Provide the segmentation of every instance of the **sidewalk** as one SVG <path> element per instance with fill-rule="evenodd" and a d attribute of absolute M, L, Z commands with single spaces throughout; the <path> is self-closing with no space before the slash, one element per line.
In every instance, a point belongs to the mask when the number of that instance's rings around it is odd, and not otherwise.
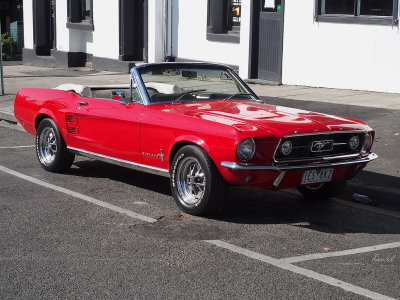
<path fill-rule="evenodd" d="M 63 69 L 36 67 L 12 63 L 4 65 L 4 83 L 6 95 L 0 97 L 0 119 L 2 119 L 16 122 L 13 112 L 13 104 L 15 96 L 19 88 L 26 87 L 31 87 L 52 88 L 64 83 L 73 83 L 86 85 L 119 84 L 128 84 L 130 75 L 105 71 L 95 71 L 89 68 L 77 68 Z M 290 86 L 286 85 L 274 86 L 255 84 L 249 84 L 259 97 L 287 99 L 302 101 L 312 101 L 380 108 L 396 110 L 400 110 L 400 94 L 392 94 L 361 91 L 320 88 L 315 88 L 300 86 Z"/>

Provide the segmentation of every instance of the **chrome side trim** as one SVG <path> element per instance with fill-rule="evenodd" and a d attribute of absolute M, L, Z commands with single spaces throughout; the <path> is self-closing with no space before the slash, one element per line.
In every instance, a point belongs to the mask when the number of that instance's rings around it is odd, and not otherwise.
<path fill-rule="evenodd" d="M 150 166 L 136 163 L 112 157 L 83 150 L 71 147 L 67 147 L 68 150 L 75 154 L 95 159 L 116 165 L 126 167 L 131 169 L 153 174 L 169 178 L 170 177 L 169 170 Z"/>
<path fill-rule="evenodd" d="M 294 170 L 316 168 L 331 167 L 338 166 L 342 166 L 367 163 L 378 158 L 378 156 L 374 153 L 370 153 L 367 157 L 354 159 L 350 160 L 344 160 L 332 162 L 321 162 L 304 164 L 296 165 L 280 165 L 276 164 L 266 165 L 244 164 L 240 164 L 233 162 L 221 162 L 221 166 L 229 169 L 236 170 L 247 170 L 245 171 L 255 170 L 276 171 L 280 172 Z"/>

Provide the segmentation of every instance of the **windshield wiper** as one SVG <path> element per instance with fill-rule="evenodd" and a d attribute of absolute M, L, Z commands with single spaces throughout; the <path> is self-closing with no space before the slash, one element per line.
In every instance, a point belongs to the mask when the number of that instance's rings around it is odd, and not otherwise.
<path fill-rule="evenodd" d="M 251 99 L 248 100 L 253 100 L 257 102 L 263 102 L 259 99 L 255 98 L 253 94 L 249 93 L 239 92 L 241 93 L 236 93 L 226 98 L 225 100 L 230 100 L 238 96 L 251 96 Z"/>
<path fill-rule="evenodd" d="M 240 93 L 236 93 L 226 98 L 226 100 L 230 100 L 234 98 L 234 97 L 241 96 L 252 96 L 254 98 L 253 94 L 249 93 L 245 93 L 241 92 Z"/>
<path fill-rule="evenodd" d="M 185 96 L 192 93 L 196 92 L 200 92 L 207 91 L 206 89 L 195 89 L 191 90 L 188 90 L 178 95 L 177 99 L 172 102 L 173 103 L 175 103 L 179 101 Z"/>

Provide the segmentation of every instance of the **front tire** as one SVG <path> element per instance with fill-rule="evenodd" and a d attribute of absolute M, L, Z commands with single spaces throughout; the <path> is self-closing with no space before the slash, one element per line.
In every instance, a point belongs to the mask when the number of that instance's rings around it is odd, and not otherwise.
<path fill-rule="evenodd" d="M 175 156 L 171 166 L 171 190 L 178 207 L 185 212 L 194 215 L 203 215 L 212 213 L 221 207 L 222 203 L 223 195 L 226 185 L 214 163 L 206 152 L 197 146 L 189 145 L 181 148 Z"/>
<path fill-rule="evenodd" d="M 46 118 L 41 121 L 37 129 L 36 140 L 36 149 L 37 157 L 42 167 L 46 170 L 52 172 L 61 172 L 67 170 L 72 164 L 74 160 L 75 155 L 71 153 L 67 150 L 66 144 L 55 122 L 51 118 Z"/>
<path fill-rule="evenodd" d="M 339 181 L 328 183 L 323 183 L 319 185 L 298 186 L 297 188 L 300 193 L 304 196 L 305 200 L 316 201 L 323 201 L 338 196 L 344 189 L 346 184 L 346 180 Z"/>

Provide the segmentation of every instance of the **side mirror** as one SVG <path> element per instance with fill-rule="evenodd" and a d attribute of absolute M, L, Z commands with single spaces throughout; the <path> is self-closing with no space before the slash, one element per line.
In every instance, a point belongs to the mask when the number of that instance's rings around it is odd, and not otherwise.
<path fill-rule="evenodd" d="M 112 99 L 115 100 L 124 100 L 126 98 L 126 94 L 125 91 L 112 91 Z"/>

